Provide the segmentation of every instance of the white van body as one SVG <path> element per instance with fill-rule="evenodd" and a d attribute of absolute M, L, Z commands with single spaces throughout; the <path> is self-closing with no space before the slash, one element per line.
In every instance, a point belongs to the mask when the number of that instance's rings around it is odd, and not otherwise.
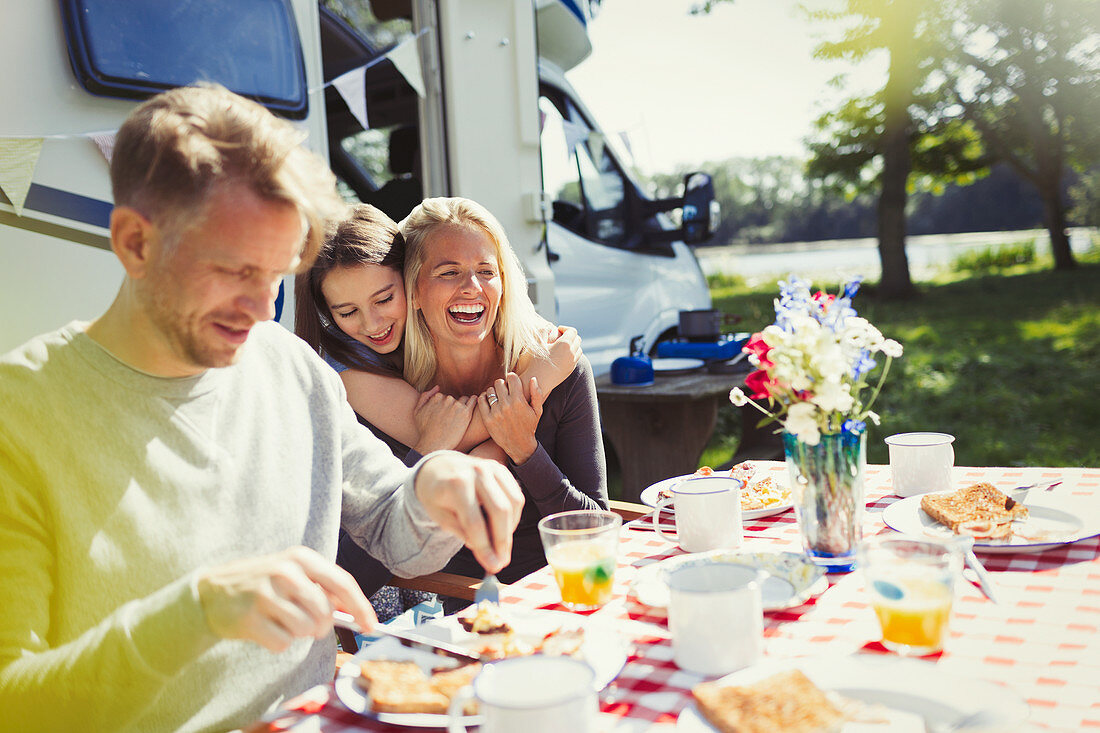
<path fill-rule="evenodd" d="M 586 26 L 591 14 L 587 0 L 374 0 L 379 15 L 359 28 L 312 0 L 290 0 L 301 48 L 309 107 L 295 122 L 307 132 L 309 146 L 326 157 L 344 183 L 347 196 L 375 203 L 390 179 L 414 178 L 418 196 L 465 196 L 481 202 L 500 219 L 527 273 L 532 300 L 547 319 L 577 327 L 597 374 L 607 371 L 613 358 L 626 354 L 630 339 L 641 334 L 649 347 L 675 331 L 679 310 L 710 307 L 705 279 L 689 247 L 669 233 L 672 223 L 642 192 L 624 162 L 616 139 L 604 135 L 564 76 L 590 52 Z M 122 270 L 109 248 L 107 227 L 111 198 L 107 163 L 89 134 L 115 131 L 138 101 L 91 94 L 75 75 L 61 5 L 79 0 L 7 4 L 0 30 L 0 63 L 11 72 L 1 81 L 0 138 L 45 137 L 21 216 L 0 193 L 0 353 L 73 319 L 92 319 L 108 306 L 122 280 Z M 329 80 L 365 61 L 370 63 L 365 80 L 369 128 L 363 130 Z M 384 55 L 401 41 L 416 44 L 426 93 L 420 98 Z M 418 148 L 411 170 L 397 171 L 393 145 L 401 128 Z M 288 281 L 280 307 L 280 323 L 293 328 L 292 289 Z M 367 0 L 330 0 L 323 4 L 343 10 L 369 7 Z M 588 131 L 580 142 L 563 143 L 563 125 L 575 136 L 583 125 Z M 199 0 L 199 4 L 233 6 L 231 0 Z M 388 212 L 399 220 L 408 208 Z"/>

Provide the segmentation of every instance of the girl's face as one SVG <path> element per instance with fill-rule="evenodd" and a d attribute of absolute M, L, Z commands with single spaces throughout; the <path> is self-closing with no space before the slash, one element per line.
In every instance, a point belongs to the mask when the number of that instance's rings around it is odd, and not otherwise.
<path fill-rule="evenodd" d="M 476 344 L 491 336 L 495 324 L 503 290 L 502 281 L 495 246 L 488 234 L 480 230 L 444 225 L 432 233 L 424 242 L 424 261 L 416 281 L 416 307 L 421 311 L 435 343 Z"/>
<path fill-rule="evenodd" d="M 400 346 L 406 322 L 406 301 L 401 272 L 385 266 L 372 264 L 364 264 L 352 267 L 339 267 L 330 271 L 323 279 L 321 289 L 333 320 L 344 333 L 380 354 L 391 353 Z"/>

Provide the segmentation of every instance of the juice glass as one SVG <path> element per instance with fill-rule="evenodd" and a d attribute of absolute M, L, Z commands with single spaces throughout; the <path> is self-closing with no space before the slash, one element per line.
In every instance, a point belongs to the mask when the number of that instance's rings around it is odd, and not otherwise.
<path fill-rule="evenodd" d="M 572 610 L 590 610 L 602 606 L 611 599 L 613 582 L 622 518 L 611 511 L 579 510 L 550 515 L 540 520 L 538 527 L 548 563 L 552 569 L 562 597 L 562 603 Z"/>
<path fill-rule="evenodd" d="M 947 631 L 953 597 L 954 581 L 961 571 L 962 555 L 960 546 L 948 540 L 918 539 L 897 534 L 876 537 L 864 543 L 860 550 L 861 564 L 874 609 L 881 626 L 884 646 L 901 655 L 926 655 L 942 650 Z"/>

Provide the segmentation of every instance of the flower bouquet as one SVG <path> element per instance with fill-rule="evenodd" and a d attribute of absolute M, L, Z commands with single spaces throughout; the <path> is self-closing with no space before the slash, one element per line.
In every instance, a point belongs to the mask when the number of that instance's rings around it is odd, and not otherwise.
<path fill-rule="evenodd" d="M 791 477 L 793 498 L 806 554 L 832 571 L 851 570 L 859 541 L 863 503 L 866 421 L 879 422 L 879 416 L 870 410 L 885 380 L 892 360 L 903 353 L 899 342 L 886 338 L 866 319 L 859 317 L 850 303 L 861 285 L 858 278 L 847 282 L 838 294 L 811 293 L 810 283 L 792 276 L 788 282 L 780 282 L 780 296 L 775 302 L 776 322 L 751 337 L 744 348 L 756 369 L 744 379 L 750 394 L 738 387 L 730 391 L 730 401 L 737 406 L 752 405 L 766 416 L 763 423 L 778 422 L 783 432 L 784 448 Z M 878 366 L 877 355 L 886 358 L 876 381 L 871 376 Z"/>

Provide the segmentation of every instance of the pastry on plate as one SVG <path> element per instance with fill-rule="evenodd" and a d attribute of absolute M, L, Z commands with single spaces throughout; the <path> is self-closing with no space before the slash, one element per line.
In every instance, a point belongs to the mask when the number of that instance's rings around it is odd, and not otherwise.
<path fill-rule="evenodd" d="M 423 713 L 446 714 L 449 706 L 449 697 L 434 689 L 428 677 L 416 663 L 410 661 L 368 660 L 360 663 L 359 683 L 365 690 L 370 699 L 372 711 L 382 713 Z"/>
<path fill-rule="evenodd" d="M 456 617 L 460 625 L 468 632 L 486 635 L 490 634 L 509 633 L 512 629 L 507 619 L 501 610 L 499 604 L 487 601 L 483 601 L 468 609 L 464 610 Z"/>
<path fill-rule="evenodd" d="M 933 520 L 948 527 L 957 534 L 968 534 L 980 539 L 1006 539 L 1012 535 L 1012 521 L 1028 517 L 1028 509 L 988 483 L 978 483 L 948 494 L 926 494 L 921 497 L 920 506 Z"/>
<path fill-rule="evenodd" d="M 721 733 L 822 733 L 840 730 L 846 718 L 845 714 L 815 685 L 800 670 L 789 670 L 748 685 L 726 686 L 719 681 L 700 683 L 692 691 L 696 706 L 704 718 Z"/>

